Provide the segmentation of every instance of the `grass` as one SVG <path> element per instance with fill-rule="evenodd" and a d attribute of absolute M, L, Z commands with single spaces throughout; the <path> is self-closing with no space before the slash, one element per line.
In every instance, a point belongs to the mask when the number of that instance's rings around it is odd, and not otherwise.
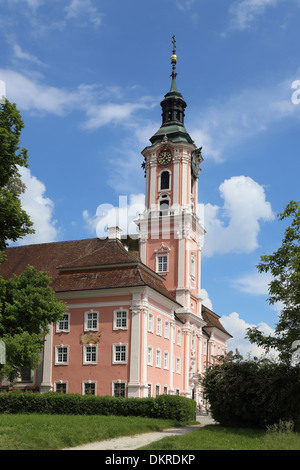
<path fill-rule="evenodd" d="M 295 433 L 291 430 L 278 431 L 276 430 L 270 430 L 266 431 L 262 430 L 241 428 L 231 428 L 214 425 L 209 425 L 184 435 L 173 437 L 168 437 L 156 442 L 142 448 L 142 450 L 212 450 L 300 450 L 300 433 Z"/>
<path fill-rule="evenodd" d="M 179 424 L 171 420 L 164 420 L 138 417 L 104 416 L 95 415 L 89 416 L 26 414 L 0 414 L 0 450 L 55 450 L 80 445 L 89 442 L 94 442 L 121 436 L 157 431 L 178 425 Z"/>
<path fill-rule="evenodd" d="M 162 420 L 149 418 L 93 415 L 89 416 L 25 414 L 0 414 L 0 450 L 53 450 L 76 446 L 86 443 L 104 440 L 120 436 L 157 431 L 179 425 L 171 420 Z M 165 438 L 157 442 L 144 447 L 143 450 L 168 450 L 172 451 L 183 450 L 300 450 L 300 433 L 295 433 L 290 429 L 282 427 L 266 431 L 253 429 L 239 428 L 229 428 L 216 425 L 209 425 L 184 435 Z"/>

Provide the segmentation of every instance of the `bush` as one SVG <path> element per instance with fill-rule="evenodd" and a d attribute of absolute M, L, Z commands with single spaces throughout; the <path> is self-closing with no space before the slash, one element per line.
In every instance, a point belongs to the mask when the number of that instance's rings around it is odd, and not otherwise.
<path fill-rule="evenodd" d="M 168 395 L 162 395 L 155 398 L 119 398 L 107 396 L 97 396 L 73 394 L 63 394 L 52 392 L 41 394 L 30 392 L 11 391 L 11 392 L 0 392 L 0 413 L 36 413 L 53 414 L 94 415 L 113 415 L 151 417 L 165 419 L 172 419 L 181 422 L 193 420 L 196 405 L 195 401 L 188 398 Z"/>
<path fill-rule="evenodd" d="M 244 361 L 224 360 L 220 364 L 214 365 L 208 369 L 203 382 L 205 393 L 210 405 L 213 418 L 221 424 L 227 426 L 266 427 L 282 421 L 293 421 L 295 431 L 300 431 L 300 367 L 293 367 L 264 360 L 254 360 Z"/>

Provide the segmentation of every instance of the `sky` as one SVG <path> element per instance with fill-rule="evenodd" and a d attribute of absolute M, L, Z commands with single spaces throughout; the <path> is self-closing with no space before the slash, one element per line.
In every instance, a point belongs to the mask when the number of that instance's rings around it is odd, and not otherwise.
<path fill-rule="evenodd" d="M 27 189 L 22 196 L 23 207 L 30 215 L 37 233 L 17 242 L 21 244 L 80 239 L 106 235 L 104 228 L 114 214 L 128 214 L 131 222 L 143 208 L 145 187 L 141 151 L 150 144 L 149 139 L 161 126 L 160 102 L 170 88 L 172 36 L 176 36 L 177 70 L 177 86 L 187 103 L 185 126 L 198 147 L 202 146 L 203 163 L 199 181 L 198 211 L 206 231 L 202 256 L 202 284 L 204 303 L 219 315 L 224 326 L 234 337 L 228 344 L 229 349 L 238 348 L 243 355 L 261 354 L 261 350 L 244 339 L 246 327 L 257 326 L 269 335 L 277 323 L 280 305 L 270 306 L 267 300 L 270 276 L 257 273 L 261 255 L 274 253 L 281 244 L 286 224 L 276 217 L 291 200 L 299 201 L 300 93 L 300 67 L 299 42 L 300 0 L 114 0 L 0 0 L 0 96 L 5 92 L 8 100 L 16 103 L 25 124 L 20 145 L 27 148 L 29 168 L 20 170 Z M 128 222 L 125 227 L 131 234 L 136 224 Z"/>

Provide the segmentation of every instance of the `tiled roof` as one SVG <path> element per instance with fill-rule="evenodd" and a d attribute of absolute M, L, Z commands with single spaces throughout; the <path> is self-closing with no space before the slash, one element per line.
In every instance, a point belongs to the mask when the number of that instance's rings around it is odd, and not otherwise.
<path fill-rule="evenodd" d="M 39 271 L 47 271 L 52 281 L 51 285 L 56 292 L 60 292 L 95 289 L 105 289 L 122 287 L 149 286 L 174 302 L 176 302 L 173 296 L 166 288 L 162 278 L 141 263 L 138 256 L 138 240 L 124 241 L 94 238 L 92 239 L 21 246 L 8 248 L 5 252 L 7 259 L 0 267 L 0 274 L 5 278 L 9 278 L 24 271 L 28 265 L 32 265 Z M 124 248 L 124 243 L 128 248 Z"/>
<path fill-rule="evenodd" d="M 206 323 L 206 324 L 203 329 L 214 327 L 218 329 L 230 337 L 232 337 L 225 329 L 219 320 L 220 318 L 218 315 L 206 307 L 202 305 L 202 315 L 203 319 Z"/>

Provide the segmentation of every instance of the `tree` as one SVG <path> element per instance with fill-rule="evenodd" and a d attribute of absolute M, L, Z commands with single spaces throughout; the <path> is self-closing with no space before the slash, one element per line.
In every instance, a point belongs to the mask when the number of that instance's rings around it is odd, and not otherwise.
<path fill-rule="evenodd" d="M 38 273 L 34 267 L 28 266 L 26 271 L 20 275 L 7 280 L 0 278 L 0 338 L 4 341 L 6 348 L 6 364 L 0 367 L 0 377 L 8 377 L 10 382 L 14 382 L 20 371 L 25 368 L 29 367 L 33 369 L 37 367 L 41 359 L 41 352 L 44 345 L 44 337 L 48 333 L 50 324 L 60 319 L 66 308 L 64 303 L 56 300 L 54 292 L 49 284 L 50 280 L 46 272 L 41 272 Z"/>
<path fill-rule="evenodd" d="M 285 230 L 284 237 L 280 248 L 271 255 L 265 255 L 261 256 L 261 262 L 257 267 L 259 272 L 271 272 L 273 279 L 269 285 L 269 296 L 268 301 L 272 305 L 278 302 L 282 303 L 282 309 L 275 330 L 274 336 L 265 336 L 257 327 L 248 329 L 247 336 L 252 343 L 256 343 L 267 351 L 274 349 L 278 351 L 280 360 L 290 364 L 294 351 L 293 347 L 300 339 L 300 202 L 291 201 L 285 208 L 284 212 L 278 214 L 279 220 L 284 221 L 285 219 L 292 218 L 290 225 Z"/>
<path fill-rule="evenodd" d="M 30 219 L 27 213 L 21 208 L 20 195 L 25 189 L 23 184 L 20 179 L 18 168 L 28 166 L 27 162 L 28 158 L 26 149 L 20 147 L 20 137 L 24 124 L 18 111 L 15 104 L 12 104 L 7 100 L 0 105 L 0 252 L 7 247 L 9 241 L 14 241 L 30 233 L 34 233 Z"/>

